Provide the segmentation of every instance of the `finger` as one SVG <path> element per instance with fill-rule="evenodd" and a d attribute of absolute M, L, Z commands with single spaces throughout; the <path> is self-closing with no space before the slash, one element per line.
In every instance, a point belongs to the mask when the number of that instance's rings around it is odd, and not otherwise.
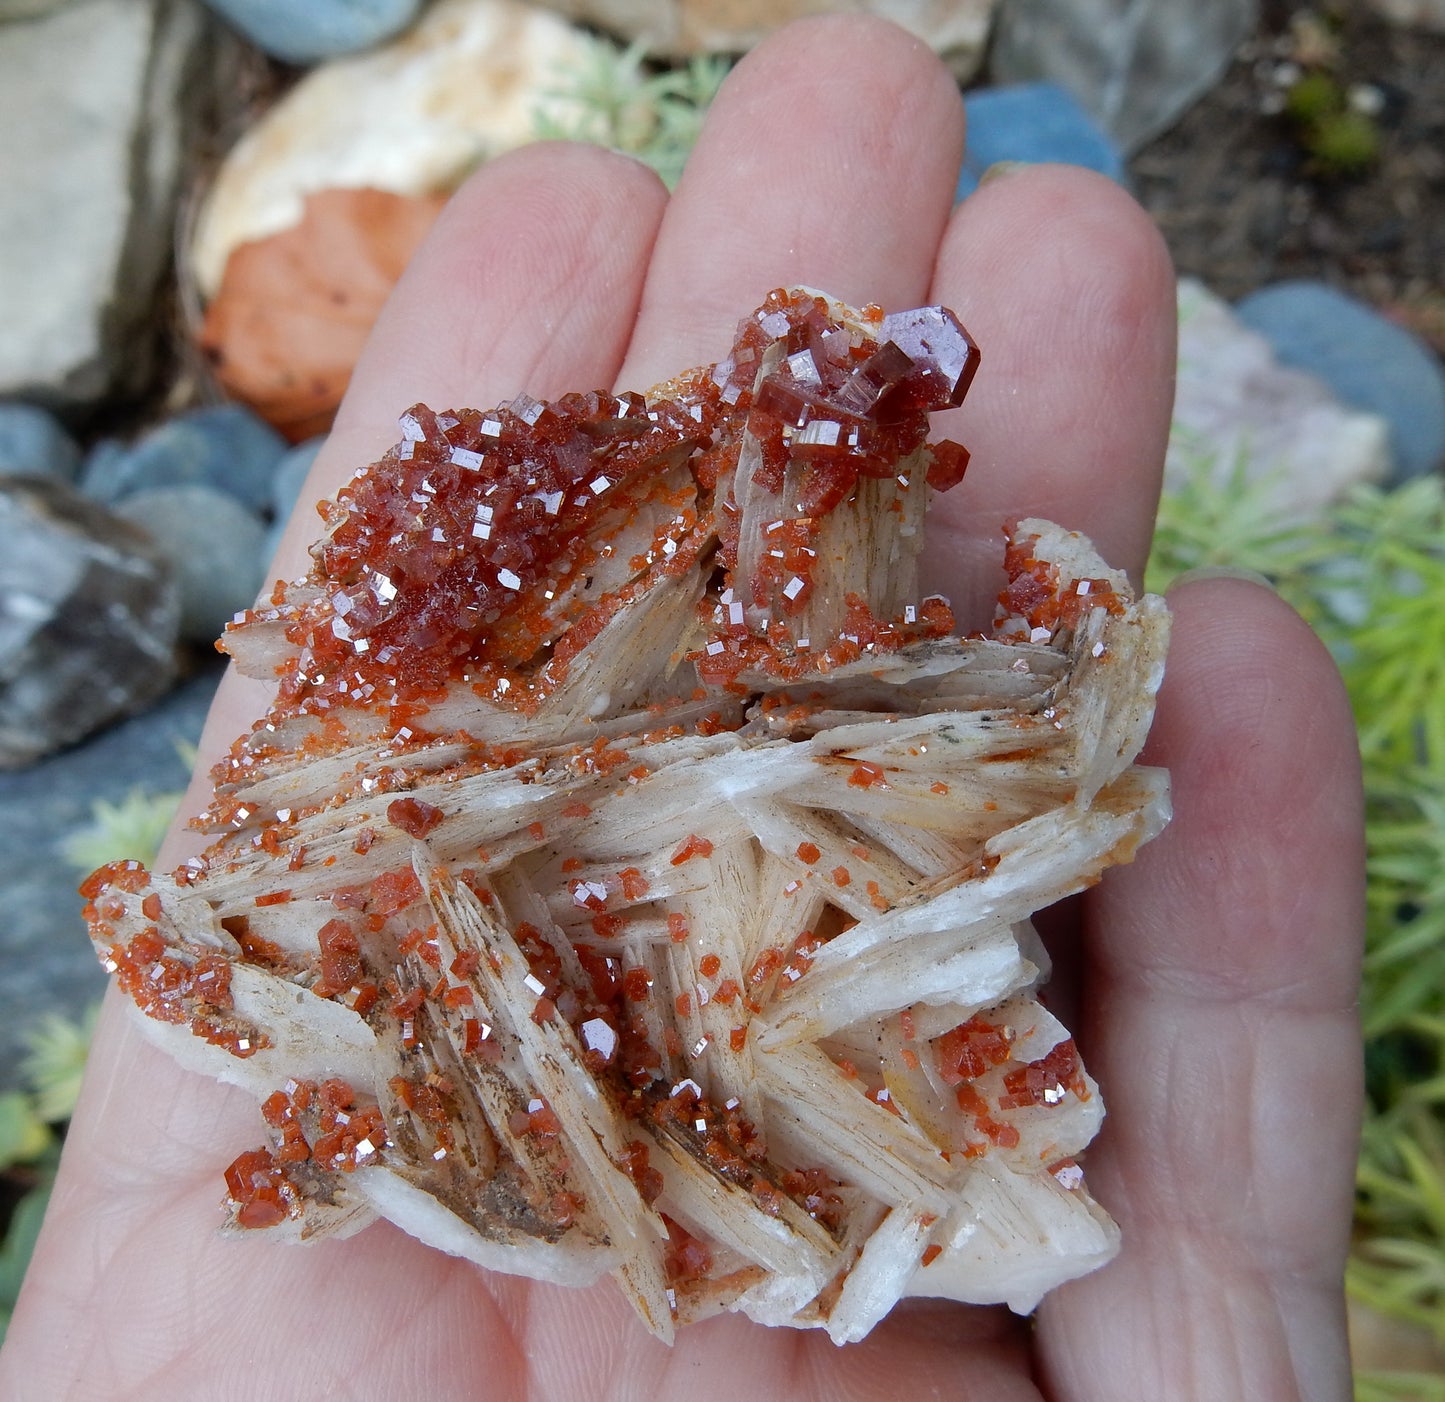
<path fill-rule="evenodd" d="M 1350 1219 L 1362 1076 L 1356 1002 L 1363 916 L 1362 818 L 1358 761 L 1349 709 L 1332 662 L 1316 639 L 1280 599 L 1248 582 L 1214 580 L 1185 586 L 1171 596 L 1176 632 L 1147 759 L 1171 769 L 1175 820 L 1132 866 L 1115 871 L 1092 896 L 1086 918 L 1085 1053 L 1108 1098 L 1110 1115 L 1089 1163 L 1091 1185 L 1120 1220 L 1124 1245 L 1116 1263 L 1052 1296 L 1040 1317 L 1040 1340 L 1058 1395 L 1081 1399 L 1116 1397 L 1121 1376 L 1135 1396 L 1310 1399 L 1350 1395 L 1341 1283 Z"/>
<path fill-rule="evenodd" d="M 1008 518 L 1036 514 L 1090 535 L 1108 563 L 1140 577 L 1148 548 L 1172 406 L 1176 322 L 1173 273 L 1166 248 L 1151 220 L 1125 192 L 1100 176 L 1070 167 L 1026 168 L 987 183 L 957 207 L 942 244 L 929 300 L 952 306 L 981 349 L 981 364 L 964 407 L 936 419 L 935 430 L 963 442 L 973 455 L 966 479 L 930 505 L 928 584 L 961 604 L 967 626 L 984 626 L 1001 583 L 1001 528 Z"/>
<path fill-rule="evenodd" d="M 450 201 L 384 308 L 355 372 L 334 427 L 310 473 L 272 566 L 271 579 L 302 575 L 308 564 L 307 549 L 320 530 L 311 504 L 329 495 L 397 440 L 396 418 L 416 401 L 438 408 L 491 406 L 525 389 L 539 397 L 612 384 L 635 319 L 646 264 L 667 197 L 655 175 L 634 161 L 593 147 L 549 142 L 509 154 L 483 167 Z M 203 808 L 210 794 L 209 764 L 267 706 L 272 688 L 229 672 L 220 686 L 199 746 L 200 760 L 181 811 L 188 816 Z M 199 845 L 192 834 L 175 834 L 162 855 L 170 863 Z"/>
<path fill-rule="evenodd" d="M 891 309 L 919 304 L 951 202 L 961 157 L 962 107 L 956 83 L 924 44 L 890 23 L 854 16 L 823 18 L 791 26 L 753 51 L 724 82 L 661 226 L 632 344 L 621 376 L 623 387 L 640 388 L 726 354 L 736 325 L 775 286 L 810 285 L 857 306 L 872 300 Z"/>

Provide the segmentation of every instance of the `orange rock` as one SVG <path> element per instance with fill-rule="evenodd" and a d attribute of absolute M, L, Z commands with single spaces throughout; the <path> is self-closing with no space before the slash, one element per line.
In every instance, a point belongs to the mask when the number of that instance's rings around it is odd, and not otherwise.
<path fill-rule="evenodd" d="M 218 294 L 208 309 L 199 340 L 226 391 L 256 410 L 288 438 L 297 442 L 328 429 L 361 349 L 380 308 L 445 201 L 445 196 L 409 197 L 371 189 L 333 189 L 307 196 L 302 223 L 277 234 L 240 245 L 227 261 Z"/>

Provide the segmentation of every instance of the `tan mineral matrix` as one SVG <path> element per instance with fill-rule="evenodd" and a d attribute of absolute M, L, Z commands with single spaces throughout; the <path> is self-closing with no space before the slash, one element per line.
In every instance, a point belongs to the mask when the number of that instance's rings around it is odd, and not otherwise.
<path fill-rule="evenodd" d="M 960 480 L 967 452 L 927 440 L 929 412 L 960 404 L 980 360 L 948 310 L 856 311 L 806 289 L 775 292 L 741 324 L 728 357 L 641 394 L 595 393 L 401 417 L 401 442 L 326 503 L 312 570 L 232 625 L 223 642 L 242 672 L 279 682 L 273 706 L 216 768 L 208 850 L 167 877 L 118 862 L 83 886 L 94 944 L 154 1039 L 182 1064 L 249 1089 L 260 1102 L 256 1139 L 225 1172 L 226 1231 L 300 1242 L 352 1234 L 382 1215 L 425 1242 L 493 1269 L 581 1287 L 609 1274 L 656 1335 L 726 1309 L 855 1341 L 909 1294 L 1031 1309 L 1047 1289 L 1109 1260 L 1118 1236 L 1076 1163 L 1104 1111 L 1067 1031 L 1038 1001 L 1049 963 L 1029 918 L 1131 856 L 1168 818 L 1167 775 L 1134 763 L 1150 723 L 1169 623 L 1160 599 L 1137 598 L 1082 537 L 1038 519 L 1011 525 L 993 634 L 958 638 L 945 600 L 919 597 L 915 566 L 928 494 Z"/>

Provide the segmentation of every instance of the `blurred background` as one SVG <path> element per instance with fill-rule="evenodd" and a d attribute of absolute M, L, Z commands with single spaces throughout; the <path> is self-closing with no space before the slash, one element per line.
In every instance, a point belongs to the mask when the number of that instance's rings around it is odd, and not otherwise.
<path fill-rule="evenodd" d="M 1356 707 L 1369 799 L 1369 947 L 1364 998 L 1369 1096 L 1349 1279 L 1359 1399 L 1445 1400 L 1445 301 L 1445 0 L 1074 0 L 307 0 L 0 0 L 0 831 L 0 1328 L 9 1315 L 41 1216 L 104 982 L 80 923 L 76 881 L 104 860 L 151 857 L 179 799 L 220 665 L 211 644 L 231 614 L 250 605 L 375 314 L 450 191 L 478 164 L 530 140 L 563 135 L 628 150 L 675 183 L 710 100 L 734 59 L 787 19 L 827 10 L 865 10 L 895 19 L 938 50 L 964 89 L 971 143 L 959 200 L 998 162 L 1063 161 L 1092 167 L 1129 188 L 1159 223 L 1179 270 L 1179 389 L 1149 587 L 1202 564 L 1238 565 L 1264 574 L 1316 627 L 1338 659 Z"/>

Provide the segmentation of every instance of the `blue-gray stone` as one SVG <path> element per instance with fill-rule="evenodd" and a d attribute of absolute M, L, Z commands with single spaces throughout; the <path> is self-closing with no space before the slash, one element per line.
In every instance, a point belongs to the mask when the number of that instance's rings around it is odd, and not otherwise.
<path fill-rule="evenodd" d="M 77 1018 L 103 991 L 105 980 L 85 933 L 76 886 L 86 873 L 73 868 L 61 853 L 65 842 L 77 829 L 89 823 L 97 799 L 119 806 L 134 790 L 153 795 L 184 790 L 189 770 L 181 748 L 196 742 L 221 670 L 220 659 L 143 713 L 24 770 L 0 775 L 0 904 L 5 912 L 0 934 L 0 1091 L 16 1086 L 24 1034 L 49 1011 Z M 114 857 L 140 854 L 115 852 Z"/>
<path fill-rule="evenodd" d="M 79 469 L 82 455 L 78 446 L 52 414 L 36 406 L 20 402 L 2 402 L 0 406 L 0 474 L 42 476 L 73 482 Z"/>
<path fill-rule="evenodd" d="M 275 556 L 290 517 L 300 503 L 301 489 L 317 454 L 326 440 L 326 435 L 320 435 L 297 446 L 289 452 L 278 467 L 274 483 L 272 504 L 275 513 L 261 553 L 268 564 Z M 307 502 L 302 508 L 308 512 L 308 517 L 314 528 L 320 524 L 312 509 L 315 503 Z"/>
<path fill-rule="evenodd" d="M 147 489 L 185 485 L 206 486 L 228 494 L 258 513 L 268 508 L 275 467 L 288 449 L 284 439 L 255 414 L 237 404 L 191 410 L 161 425 L 128 448 L 109 441 L 97 446 L 85 463 L 80 476 L 80 490 L 95 500 L 114 504 Z"/>
<path fill-rule="evenodd" d="M 290 449 L 276 465 L 272 483 L 271 505 L 276 522 L 283 523 L 290 517 L 298 502 L 303 484 L 322 446 L 326 441 L 326 435 L 318 435 Z"/>
<path fill-rule="evenodd" d="M 973 192 L 988 167 L 1000 162 L 1057 162 L 1087 167 L 1122 183 L 1125 177 L 1124 161 L 1117 146 L 1065 88 L 1049 81 L 977 89 L 965 95 L 967 122 L 967 151 L 956 194 L 958 200 Z"/>
<path fill-rule="evenodd" d="M 1247 296 L 1235 307 L 1240 320 L 1268 339 L 1282 363 L 1319 377 L 1346 404 L 1378 414 L 1388 422 L 1397 480 L 1423 475 L 1445 465 L 1445 373 L 1437 356 L 1421 341 L 1362 302 L 1319 282 L 1300 280 L 1273 284 Z"/>
<path fill-rule="evenodd" d="M 179 592 L 181 613 L 180 632 L 182 639 L 203 645 L 213 643 L 233 615 L 253 605 L 263 580 L 266 528 L 260 518 L 233 498 L 205 486 L 183 485 L 135 493 L 116 506 L 117 514 L 145 529 L 172 567 Z"/>
<path fill-rule="evenodd" d="M 421 0 L 284 0 L 206 0 L 211 9 L 219 13 L 261 49 L 275 57 L 295 64 L 311 63 L 369 48 L 404 29 L 420 10 Z"/>

